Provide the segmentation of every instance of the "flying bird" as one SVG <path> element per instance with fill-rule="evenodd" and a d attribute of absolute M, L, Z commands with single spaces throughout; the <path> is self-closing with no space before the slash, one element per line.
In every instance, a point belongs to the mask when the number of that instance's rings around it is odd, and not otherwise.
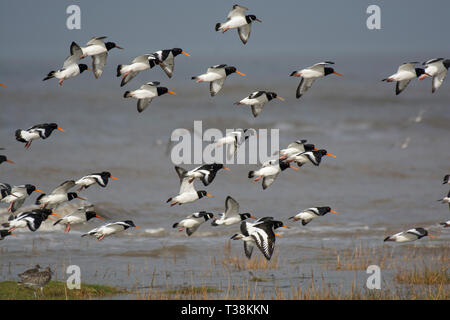
<path fill-rule="evenodd" d="M 125 98 L 134 98 L 138 99 L 137 108 L 138 112 L 144 111 L 151 102 L 153 98 L 160 96 L 164 94 L 169 93 L 176 95 L 176 93 L 167 89 L 166 87 L 157 87 L 160 83 L 156 81 L 152 82 L 149 82 L 143 85 L 139 89 L 132 91 L 126 91 L 123 96 Z"/>
<path fill-rule="evenodd" d="M 1 184 L 0 189 L 4 190 L 6 185 L 10 188 L 10 193 L 6 196 L 0 199 L 0 202 L 9 203 L 8 211 L 13 212 L 17 211 L 23 204 L 28 196 L 34 191 L 38 192 L 43 193 L 43 191 L 30 184 L 15 186 L 11 188 L 7 184 Z M 2 196 L 4 192 L 2 191 Z"/>
<path fill-rule="evenodd" d="M 450 59 L 437 58 L 439 59 L 432 59 L 423 63 L 425 67 L 424 73 L 419 78 L 419 80 L 423 80 L 427 77 L 432 77 L 432 93 L 434 93 L 442 84 L 446 77 L 448 70 L 450 66 Z"/>
<path fill-rule="evenodd" d="M 448 174 L 444 176 L 443 180 L 443 184 L 450 184 L 450 175 Z"/>
<path fill-rule="evenodd" d="M 86 70 L 92 70 L 85 64 L 79 64 L 77 63 L 82 56 L 82 51 L 80 47 L 76 48 L 74 46 L 73 50 L 71 46 L 71 54 L 64 62 L 63 66 L 60 70 L 54 71 L 50 71 L 46 77 L 42 80 L 45 81 L 54 78 L 59 79 L 59 86 L 61 87 L 64 81 L 70 78 L 72 78 L 80 74 Z"/>
<path fill-rule="evenodd" d="M 315 151 L 302 152 L 289 156 L 286 160 L 287 163 L 295 162 L 299 168 L 305 164 L 311 163 L 316 166 L 319 166 L 323 157 L 326 156 L 336 157 L 335 155 L 331 154 L 329 154 L 326 150 L 322 149 Z"/>
<path fill-rule="evenodd" d="M 41 206 L 41 208 L 54 208 L 64 202 L 73 200 L 77 198 L 81 200 L 87 200 L 77 195 L 78 194 L 74 192 L 67 192 L 75 186 L 75 180 L 67 180 L 57 187 L 51 193 L 47 195 L 44 193 L 39 196 L 36 200 L 35 204 Z"/>
<path fill-rule="evenodd" d="M 117 65 L 117 77 L 122 76 L 121 87 L 128 83 L 131 80 L 140 72 L 145 70 L 150 69 L 157 65 L 159 63 L 158 59 L 154 56 L 150 54 L 140 56 L 136 57 L 129 65 Z"/>
<path fill-rule="evenodd" d="M 108 185 L 109 178 L 116 180 L 120 180 L 119 179 L 111 175 L 111 173 L 107 171 L 104 171 L 100 173 L 93 173 L 89 175 L 83 177 L 76 181 L 75 182 L 76 186 L 77 185 L 81 187 L 76 191 L 79 192 L 83 190 L 83 188 L 87 189 L 90 186 L 97 183 L 99 185 L 104 188 Z"/>
<path fill-rule="evenodd" d="M 231 239 L 236 240 L 244 240 L 244 252 L 248 259 L 250 259 L 253 251 L 253 247 L 255 244 L 262 253 L 267 260 L 270 260 L 274 250 L 275 244 L 275 235 L 274 229 L 281 227 L 289 228 L 280 221 L 276 221 L 271 217 L 265 217 L 257 220 L 256 222 L 252 223 L 246 221 L 242 221 L 240 226 L 241 232 L 240 234 L 236 234 L 231 237 Z"/>
<path fill-rule="evenodd" d="M 125 220 L 123 221 L 119 221 L 115 222 L 107 223 L 86 233 L 81 235 L 81 237 L 83 237 L 89 235 L 95 236 L 99 242 L 100 241 L 102 240 L 107 236 L 109 236 L 116 233 L 124 231 L 131 227 L 140 228 L 140 227 L 135 225 L 133 221 L 129 220 Z"/>
<path fill-rule="evenodd" d="M 65 131 L 55 123 L 44 123 L 42 124 L 35 125 L 25 130 L 19 129 L 16 130 L 15 133 L 16 140 L 20 142 L 25 143 L 25 148 L 30 148 L 32 141 L 40 138 L 43 139 L 47 139 L 52 133 L 56 129 L 62 132 Z"/>
<path fill-rule="evenodd" d="M 238 223 L 245 220 L 249 218 L 257 219 L 249 213 L 239 213 L 239 203 L 235 199 L 230 196 L 228 196 L 225 201 L 225 211 L 218 218 L 213 220 L 211 224 L 213 226 L 225 225 L 226 226 Z"/>
<path fill-rule="evenodd" d="M 8 228 L 8 231 L 13 231 L 18 228 L 24 228 L 28 227 L 29 231 L 35 232 L 39 228 L 43 221 L 47 220 L 48 216 L 53 215 L 59 217 L 59 215 L 55 213 L 48 209 L 34 209 L 34 210 L 21 213 L 16 216 L 12 216 L 12 215 L 8 218 L 8 222 L 2 224 L 3 227 Z"/>
<path fill-rule="evenodd" d="M 67 215 L 56 221 L 53 225 L 62 224 L 66 225 L 65 226 L 64 232 L 70 232 L 71 226 L 77 224 L 84 223 L 94 218 L 97 218 L 101 220 L 105 220 L 103 218 L 98 215 L 97 214 L 93 209 L 93 205 L 89 205 L 91 206 L 84 206 L 77 209 L 73 212 Z"/>
<path fill-rule="evenodd" d="M 159 65 L 163 70 L 169 78 L 171 78 L 173 74 L 174 66 L 174 58 L 179 55 L 182 54 L 187 56 L 191 55 L 185 52 L 180 48 L 174 48 L 172 49 L 168 49 L 156 51 L 156 52 L 152 54 L 152 55 L 158 59 L 158 63 Z"/>
<path fill-rule="evenodd" d="M 14 162 L 13 161 L 8 159 L 7 156 L 3 155 L 0 155 L 0 164 L 4 162 L 11 163 L 9 164 L 14 164 Z"/>
<path fill-rule="evenodd" d="M 442 199 L 436 200 L 442 202 L 440 203 L 445 203 L 449 204 L 449 210 L 450 208 L 450 190 L 445 198 L 444 196 Z"/>
<path fill-rule="evenodd" d="M 214 26 L 216 31 L 222 31 L 222 33 L 226 32 L 227 30 L 237 28 L 238 33 L 241 40 L 245 45 L 249 38 L 251 30 L 251 25 L 252 21 L 263 22 L 254 15 L 245 15 L 245 13 L 248 9 L 239 5 L 235 4 L 232 9 L 229 13 L 227 17 L 227 21 L 224 23 L 218 23 Z"/>
<path fill-rule="evenodd" d="M 170 198 L 165 202 L 169 203 L 170 201 L 170 206 L 173 206 L 177 204 L 181 205 L 187 203 L 195 201 L 205 196 L 213 198 L 213 196 L 209 194 L 204 190 L 196 191 L 193 183 L 189 182 L 190 178 L 186 176 L 186 170 L 180 167 L 176 166 L 175 165 L 175 169 L 179 177 L 180 181 L 180 190 L 178 195 L 174 197 Z"/>
<path fill-rule="evenodd" d="M 286 149 L 282 149 L 278 152 L 280 160 L 283 160 L 287 158 L 296 154 L 301 153 L 312 151 L 316 151 L 318 150 L 315 146 L 314 144 L 306 144 L 307 140 L 296 140 L 288 145 Z"/>
<path fill-rule="evenodd" d="M 0 230 L 0 240 L 4 240 L 7 236 L 15 236 L 15 234 L 14 234 L 8 230 L 7 229 L 4 229 Z"/>
<path fill-rule="evenodd" d="M 303 226 L 307 224 L 313 219 L 324 215 L 330 212 L 337 214 L 339 213 L 333 210 L 329 207 L 313 207 L 304 210 L 300 212 L 296 215 L 289 218 L 295 221 L 301 220 Z"/>
<path fill-rule="evenodd" d="M 288 163 L 284 161 L 274 160 L 269 160 L 264 163 L 261 168 L 255 171 L 249 171 L 248 178 L 256 178 L 252 181 L 257 182 L 261 179 L 263 179 L 262 186 L 264 190 L 270 186 L 275 180 L 280 173 L 281 172 L 288 168 L 291 168 L 298 171 L 298 168 L 293 167 Z"/>
<path fill-rule="evenodd" d="M 209 212 L 204 211 L 200 211 L 192 214 L 188 216 L 184 219 L 179 222 L 173 224 L 173 228 L 178 228 L 178 231 L 182 232 L 180 231 L 186 230 L 186 235 L 190 236 L 197 230 L 200 225 L 212 218 L 213 218 L 213 214 Z"/>
<path fill-rule="evenodd" d="M 441 222 L 440 225 L 441 225 L 445 228 L 446 228 L 450 227 L 450 220 L 449 220 L 445 222 Z"/>
<path fill-rule="evenodd" d="M 389 236 L 384 239 L 385 242 L 389 241 L 396 242 L 409 242 L 417 240 L 422 238 L 426 236 L 431 236 L 426 229 L 419 227 L 420 228 L 415 228 Z"/>
<path fill-rule="evenodd" d="M 230 169 L 226 167 L 222 164 L 212 163 L 214 164 L 207 164 L 200 166 L 188 171 L 180 167 L 178 167 L 180 171 L 185 177 L 189 178 L 189 183 L 191 183 L 197 178 L 203 182 L 204 186 L 208 186 L 214 179 L 217 173 L 220 169 L 224 169 L 229 171 Z"/>
<path fill-rule="evenodd" d="M 215 147 L 218 148 L 224 145 L 228 145 L 227 152 L 227 159 L 230 160 L 237 151 L 238 147 L 250 137 L 253 136 L 257 136 L 257 131 L 254 129 L 242 129 L 227 133 L 225 137 L 218 139 L 216 143 L 215 142 Z"/>
<path fill-rule="evenodd" d="M 321 62 L 307 68 L 300 70 L 292 72 L 290 76 L 298 77 L 302 77 L 301 81 L 296 91 L 296 98 L 300 98 L 312 85 L 316 79 L 321 78 L 330 74 L 335 74 L 340 76 L 344 76 L 342 74 L 335 72 L 333 68 L 326 66 L 335 62 L 327 61 L 325 62 Z"/>
<path fill-rule="evenodd" d="M 239 74 L 243 76 L 247 75 L 239 71 L 233 66 L 227 66 L 225 63 L 220 65 L 216 65 L 208 68 L 206 73 L 196 76 L 192 77 L 192 80 L 196 80 L 197 83 L 204 82 L 210 82 L 210 92 L 211 96 L 215 96 L 222 88 L 224 82 L 228 75 L 235 73 Z"/>
<path fill-rule="evenodd" d="M 415 68 L 415 65 L 420 62 L 408 62 L 410 63 L 405 63 L 399 66 L 397 72 L 389 77 L 382 80 L 382 81 L 391 82 L 396 81 L 396 95 L 400 94 L 407 86 L 410 82 L 412 80 L 424 74 L 425 70 L 422 68 Z"/>
<path fill-rule="evenodd" d="M 257 117 L 261 112 L 265 104 L 275 98 L 280 99 L 278 100 L 284 101 L 285 99 L 279 96 L 274 92 L 260 91 L 255 91 L 245 98 L 235 103 L 235 105 L 247 105 L 251 106 L 252 113 L 254 117 Z"/>
<path fill-rule="evenodd" d="M 88 56 L 92 56 L 92 70 L 94 74 L 97 79 L 102 75 L 105 66 L 108 54 L 108 51 L 114 48 L 120 49 L 124 49 L 118 46 L 113 42 L 103 42 L 108 37 L 102 36 L 104 37 L 94 37 L 88 42 L 87 42 L 85 47 L 81 47 L 73 41 L 70 48 L 71 55 L 77 55 L 80 49 L 81 53 L 80 60 Z"/>

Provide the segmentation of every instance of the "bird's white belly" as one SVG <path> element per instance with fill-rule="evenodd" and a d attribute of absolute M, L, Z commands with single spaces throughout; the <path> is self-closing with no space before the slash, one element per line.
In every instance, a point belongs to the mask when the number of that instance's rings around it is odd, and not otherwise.
<path fill-rule="evenodd" d="M 253 99 L 245 98 L 244 99 L 240 101 L 240 103 L 248 105 L 252 105 L 259 104 L 263 103 L 263 102 L 257 99 Z"/>
<path fill-rule="evenodd" d="M 156 97 L 156 95 L 155 93 L 148 90 L 143 90 L 139 89 L 132 92 L 133 96 L 134 97 L 138 99 L 152 98 Z"/>
<path fill-rule="evenodd" d="M 243 17 L 235 17 L 222 24 L 221 29 L 230 28 L 236 28 L 241 27 L 247 24 L 247 22 L 245 18 Z"/>
<path fill-rule="evenodd" d="M 75 183 L 78 185 L 90 186 L 91 185 L 97 182 L 96 181 L 96 180 L 92 178 L 82 178 L 78 180 Z"/>
<path fill-rule="evenodd" d="M 122 69 L 122 73 L 125 72 L 133 71 L 134 72 L 139 72 L 150 68 L 149 64 L 145 63 L 133 63 L 133 64 L 126 66 Z"/>
<path fill-rule="evenodd" d="M 276 168 L 272 167 L 266 167 L 261 169 L 257 172 L 259 176 L 265 176 L 265 177 L 274 175 L 278 173 L 278 170 Z"/>
<path fill-rule="evenodd" d="M 198 80 L 199 79 L 206 82 L 210 82 L 223 78 L 223 76 L 217 73 L 213 72 L 208 72 L 210 73 L 203 74 L 199 76 L 198 75 Z"/>
<path fill-rule="evenodd" d="M 13 220 L 11 221 L 10 221 L 9 225 L 11 226 L 9 227 L 19 228 L 23 228 L 27 227 L 27 222 L 24 220 L 16 220 L 18 221 Z"/>
<path fill-rule="evenodd" d="M 187 193 L 184 193 L 174 198 L 175 201 L 179 203 L 185 203 L 192 202 L 198 199 L 198 194 L 195 192 L 191 192 Z"/>
<path fill-rule="evenodd" d="M 74 77 L 80 73 L 78 65 L 75 64 L 70 66 L 69 67 L 62 71 L 59 71 L 54 74 L 56 78 L 61 79 L 63 78 L 66 79 L 73 77 Z"/>
<path fill-rule="evenodd" d="M 393 78 L 396 81 L 412 80 L 412 79 L 416 78 L 416 74 L 412 72 L 407 71 L 403 71 L 394 75 Z"/>
<path fill-rule="evenodd" d="M 24 140 L 29 141 L 34 140 L 40 138 L 40 136 L 38 132 L 30 132 L 23 130 L 21 132 L 21 136 Z"/>
<path fill-rule="evenodd" d="M 297 216 L 297 218 L 304 220 L 310 220 L 318 216 L 309 212 L 300 212 Z"/>
<path fill-rule="evenodd" d="M 44 203 L 55 204 L 63 202 L 68 200 L 67 197 L 67 195 L 65 194 L 59 195 L 60 194 L 56 195 L 50 195 L 46 196 L 41 199 L 41 203 L 44 202 Z"/>
<path fill-rule="evenodd" d="M 323 77 L 324 75 L 324 73 L 317 71 L 309 69 L 304 69 L 300 71 L 302 77 L 305 78 L 311 79 L 312 78 L 316 78 Z"/>
<path fill-rule="evenodd" d="M 83 55 L 87 56 L 91 56 L 103 53 L 107 51 L 107 50 L 105 46 L 97 45 L 93 45 L 86 47 L 82 48 L 82 51 Z"/>
<path fill-rule="evenodd" d="M 199 223 L 196 221 L 192 219 L 185 219 L 187 220 L 183 220 L 178 224 L 181 226 L 187 228 L 191 228 L 197 226 Z"/>
<path fill-rule="evenodd" d="M 233 217 L 225 219 L 222 224 L 227 226 L 230 225 L 238 223 L 242 220 L 241 219 L 238 215 L 237 217 Z"/>

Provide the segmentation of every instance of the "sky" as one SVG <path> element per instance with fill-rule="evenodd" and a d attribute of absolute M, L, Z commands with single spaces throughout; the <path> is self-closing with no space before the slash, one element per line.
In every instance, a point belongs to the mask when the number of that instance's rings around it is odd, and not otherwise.
<path fill-rule="evenodd" d="M 448 15 L 450 11 L 450 1 L 397 0 L 393 1 L 340 0 L 280 1 L 254 0 L 232 1 L 216 0 L 114 1 L 98 0 L 94 1 L 2 0 L 0 4 L 0 36 L 1 40 L 0 63 L 14 60 L 41 61 L 68 56 L 69 44 L 73 41 L 84 44 L 93 36 L 108 36 L 108 40 L 125 47 L 131 57 L 165 48 L 179 47 L 198 56 L 233 56 L 249 53 L 261 57 L 269 56 L 277 60 L 277 54 L 294 56 L 304 54 L 314 55 L 325 52 L 329 55 L 355 55 L 367 53 L 385 55 L 393 53 L 425 52 L 434 57 L 449 55 L 450 43 L 446 33 L 450 26 Z M 250 9 L 247 13 L 256 15 L 263 23 L 254 23 L 249 41 L 244 47 L 234 29 L 225 33 L 215 32 L 214 27 L 217 22 L 224 22 L 229 11 L 235 2 Z M 81 30 L 68 30 L 66 26 L 67 15 L 66 8 L 73 3 L 81 7 Z M 381 30 L 369 30 L 366 26 L 366 21 L 369 16 L 366 12 L 367 7 L 374 4 L 381 8 Z"/>

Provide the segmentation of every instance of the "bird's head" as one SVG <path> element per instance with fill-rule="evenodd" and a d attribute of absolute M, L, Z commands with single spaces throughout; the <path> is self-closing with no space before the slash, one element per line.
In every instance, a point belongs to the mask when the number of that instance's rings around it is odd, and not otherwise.
<path fill-rule="evenodd" d="M 114 48 L 120 49 L 124 49 L 123 48 L 116 45 L 116 43 L 112 42 L 108 42 L 106 43 L 105 44 L 106 48 L 108 51 Z"/>

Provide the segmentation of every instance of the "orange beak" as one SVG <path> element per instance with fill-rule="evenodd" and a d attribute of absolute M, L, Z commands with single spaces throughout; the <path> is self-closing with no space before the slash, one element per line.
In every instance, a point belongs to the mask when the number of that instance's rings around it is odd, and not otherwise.
<path fill-rule="evenodd" d="M 170 93 L 174 95 L 176 95 L 176 93 L 172 91 L 168 90 L 168 93 Z"/>
<path fill-rule="evenodd" d="M 7 88 L 7 86 L 3 84 L 0 83 L 0 86 Z"/>
<path fill-rule="evenodd" d="M 235 72 L 240 75 L 245 76 L 247 75 L 237 70 Z"/>
<path fill-rule="evenodd" d="M 206 194 L 206 196 L 213 198 L 215 197 L 209 194 Z"/>
<path fill-rule="evenodd" d="M 104 220 L 104 218 L 100 217 L 102 216 L 96 215 L 95 217 L 101 220 Z"/>
<path fill-rule="evenodd" d="M 336 156 L 332 154 L 328 153 L 326 153 L 326 155 L 332 157 L 336 158 Z"/>
<path fill-rule="evenodd" d="M 6 162 L 13 164 L 14 164 L 14 162 L 10 160 L 6 160 Z"/>
<path fill-rule="evenodd" d="M 110 176 L 110 178 L 115 180 L 119 180 L 119 179 L 113 176 Z"/>
<path fill-rule="evenodd" d="M 65 132 L 64 129 L 63 129 L 59 127 L 57 129 L 63 132 Z"/>
<path fill-rule="evenodd" d="M 224 169 L 228 171 L 232 171 L 227 167 L 223 166 L 223 170 Z"/>
<path fill-rule="evenodd" d="M 257 218 L 253 216 L 250 216 L 250 218 L 257 220 Z"/>
<path fill-rule="evenodd" d="M 296 170 L 297 171 L 300 169 L 290 165 L 289 167 L 292 169 Z"/>
<path fill-rule="evenodd" d="M 36 188 L 35 191 L 42 193 L 45 193 L 41 190 Z"/>
<path fill-rule="evenodd" d="M 86 199 L 79 196 L 76 197 L 81 200 L 86 200 Z"/>
<path fill-rule="evenodd" d="M 134 227 L 139 229 L 141 227 L 136 225 L 136 226 Z"/>
<path fill-rule="evenodd" d="M 339 213 L 333 210 L 331 210 L 329 211 L 335 214 L 337 214 Z"/>
<path fill-rule="evenodd" d="M 60 215 L 53 212 L 50 214 L 58 217 L 60 217 Z"/>
<path fill-rule="evenodd" d="M 332 72 L 335 74 L 341 76 L 342 76 L 344 75 L 337 72 Z"/>
<path fill-rule="evenodd" d="M 120 49 L 125 49 L 121 47 L 116 45 L 115 48 Z"/>
<path fill-rule="evenodd" d="M 185 55 L 190 57 L 191 55 L 183 51 L 181 53 Z"/>
<path fill-rule="evenodd" d="M 276 98 L 282 101 L 285 101 L 285 98 L 278 96 Z"/>
<path fill-rule="evenodd" d="M 288 228 L 289 230 L 289 227 L 283 224 L 281 227 Z"/>
<path fill-rule="evenodd" d="M 312 148 L 316 151 L 318 151 L 318 149 L 316 147 Z"/>
<path fill-rule="evenodd" d="M 428 236 L 433 239 L 437 238 L 435 237 L 437 236 L 431 235 L 433 234 L 428 233 Z"/>
<path fill-rule="evenodd" d="M 280 234 L 275 233 L 274 232 L 275 236 L 282 237 Z"/>

